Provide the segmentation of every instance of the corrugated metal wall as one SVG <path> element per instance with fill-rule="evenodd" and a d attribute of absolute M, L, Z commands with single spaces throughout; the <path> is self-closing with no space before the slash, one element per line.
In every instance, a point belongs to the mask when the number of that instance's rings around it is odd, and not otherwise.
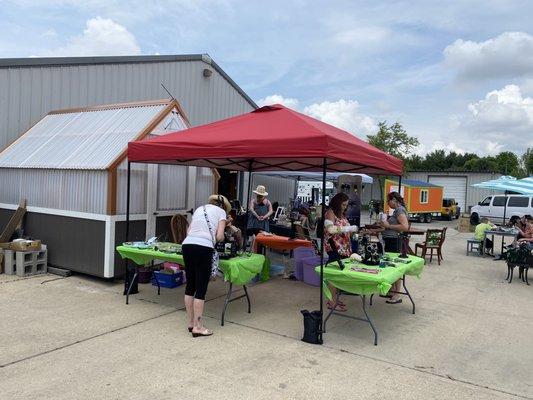
<path fill-rule="evenodd" d="M 213 194 L 214 184 L 214 177 L 212 173 L 210 168 L 205 168 L 201 167 L 197 169 L 196 189 L 195 198 L 195 207 L 207 204 L 208 197 Z"/>
<path fill-rule="evenodd" d="M 281 205 L 288 205 L 289 199 L 294 198 L 294 194 L 296 186 L 296 180 L 279 177 L 269 176 L 257 174 L 252 174 L 252 191 L 259 185 L 264 185 L 269 194 L 268 197 L 271 202 L 277 202 Z"/>
<path fill-rule="evenodd" d="M 146 191 L 147 187 L 147 164 L 132 163 L 130 175 L 131 179 L 130 184 L 130 214 L 145 214 L 147 206 L 147 195 Z M 127 162 L 126 160 L 121 163 L 117 169 L 117 214 L 126 214 L 127 188 Z"/>
<path fill-rule="evenodd" d="M 170 165 L 158 165 L 158 181 L 157 210 L 164 210 L 185 209 L 186 207 L 187 195 L 187 172 L 189 167 Z"/>
<path fill-rule="evenodd" d="M 22 199 L 26 199 L 29 206 L 92 213 L 106 213 L 107 199 L 107 171 L 85 170 L 87 171 L 36 169 L 17 169 L 1 168 L 0 173 L 0 181 L 5 184 L 0 191 L 0 203 L 17 204 Z"/>
<path fill-rule="evenodd" d="M 0 67 L 0 150 L 17 138 L 51 110 L 106 104 L 169 98 L 161 86 L 162 82 L 180 103 L 193 126 L 218 120 L 252 111 L 253 107 L 246 100 L 230 83 L 211 66 L 201 61 L 171 61 L 165 62 L 76 65 L 58 66 Z M 213 70 L 212 76 L 207 78 L 202 75 L 204 67 Z"/>

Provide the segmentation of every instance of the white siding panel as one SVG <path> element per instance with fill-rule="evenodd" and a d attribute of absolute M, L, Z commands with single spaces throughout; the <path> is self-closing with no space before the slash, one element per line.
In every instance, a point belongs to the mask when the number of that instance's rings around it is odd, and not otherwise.
<path fill-rule="evenodd" d="M 168 165 L 159 165 L 158 170 L 158 187 L 157 210 L 165 210 L 182 209 L 186 208 L 187 192 L 187 173 L 188 167 Z"/>
<path fill-rule="evenodd" d="M 207 204 L 208 198 L 213 193 L 214 183 L 214 177 L 210 168 L 197 168 L 196 190 L 195 203 L 195 207 L 198 207 L 202 205 Z"/>
<path fill-rule="evenodd" d="M 146 191 L 147 181 L 147 164 L 131 163 L 131 169 L 130 212 L 132 214 L 146 214 L 146 203 L 147 195 Z M 127 184 L 127 162 L 125 159 L 119 166 L 117 170 L 117 214 L 126 214 Z"/>
<path fill-rule="evenodd" d="M 0 169 L 0 180 L 4 189 L 0 192 L 0 202 L 16 204 L 22 199 L 26 199 L 29 206 L 75 211 L 93 213 L 105 213 L 106 209 L 107 189 L 107 171 L 42 170 Z"/>

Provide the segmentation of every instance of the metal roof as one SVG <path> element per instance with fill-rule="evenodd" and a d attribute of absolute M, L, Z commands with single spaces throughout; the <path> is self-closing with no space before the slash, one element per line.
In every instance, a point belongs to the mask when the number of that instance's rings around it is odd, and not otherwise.
<path fill-rule="evenodd" d="M 402 186 L 406 186 L 425 187 L 443 187 L 441 186 L 437 185 L 427 182 L 417 180 L 403 179 L 402 180 Z M 398 181 L 391 180 L 394 181 L 392 182 L 398 183 Z"/>
<path fill-rule="evenodd" d="M 83 65 L 138 63 L 178 62 L 185 61 L 198 61 L 203 62 L 211 66 L 241 94 L 251 106 L 257 109 L 257 105 L 229 76 L 208 54 L 188 54 L 184 55 L 152 55 L 130 56 L 107 56 L 85 57 L 51 57 L 41 58 L 37 57 L 27 58 L 0 58 L 0 68 L 33 67 L 60 66 Z"/>
<path fill-rule="evenodd" d="M 128 142 L 136 139 L 159 114 L 168 107 L 171 101 L 146 103 L 135 103 L 95 107 L 79 110 L 67 110 L 51 112 L 42 119 L 22 136 L 0 154 L 0 167 L 7 168 L 68 169 L 100 170 L 106 169 L 125 152 Z M 177 122 L 183 130 L 188 126 L 180 115 L 173 123 L 174 129 Z"/>

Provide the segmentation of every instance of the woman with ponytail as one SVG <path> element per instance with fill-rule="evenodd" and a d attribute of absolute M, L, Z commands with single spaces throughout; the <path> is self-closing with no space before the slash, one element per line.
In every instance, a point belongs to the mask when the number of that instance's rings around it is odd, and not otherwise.
<path fill-rule="evenodd" d="M 394 210 L 392 215 L 388 217 L 387 221 L 381 221 L 380 225 L 386 229 L 382 232 L 382 236 L 385 243 L 385 251 L 390 252 L 399 253 L 401 249 L 400 237 L 399 236 L 400 232 L 408 231 L 409 227 L 408 216 L 403 197 L 397 192 L 392 192 L 387 195 L 387 203 L 390 209 Z M 387 302 L 390 304 L 397 304 L 403 302 L 396 292 L 400 291 L 400 281 L 396 281 L 391 288 L 392 294 Z"/>

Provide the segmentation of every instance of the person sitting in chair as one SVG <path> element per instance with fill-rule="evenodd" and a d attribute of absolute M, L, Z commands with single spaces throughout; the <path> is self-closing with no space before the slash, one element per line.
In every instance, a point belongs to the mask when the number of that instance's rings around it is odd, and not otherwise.
<path fill-rule="evenodd" d="M 475 231 L 474 238 L 478 241 L 482 241 L 485 236 L 485 232 L 492 229 L 496 226 L 485 217 L 480 219 L 480 223 L 476 226 Z M 485 243 L 483 244 L 486 254 L 490 254 L 490 253 L 493 248 L 493 243 L 491 239 L 485 238 Z"/>

